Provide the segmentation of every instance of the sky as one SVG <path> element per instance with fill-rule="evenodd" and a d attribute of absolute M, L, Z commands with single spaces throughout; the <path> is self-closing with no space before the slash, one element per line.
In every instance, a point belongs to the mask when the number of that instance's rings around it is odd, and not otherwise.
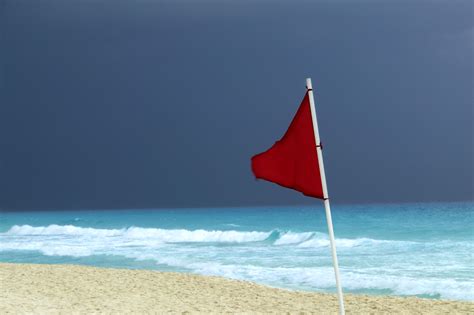
<path fill-rule="evenodd" d="M 44 209 L 91 209 L 193 207 L 313 204 L 319 201 L 267 182 L 255 180 L 250 169 L 250 157 L 267 149 L 284 134 L 305 92 L 305 78 L 312 76 L 330 198 L 335 203 L 359 203 L 465 201 L 474 199 L 473 61 L 474 23 L 472 1 L 385 1 L 153 0 L 0 0 L 0 210 Z"/>

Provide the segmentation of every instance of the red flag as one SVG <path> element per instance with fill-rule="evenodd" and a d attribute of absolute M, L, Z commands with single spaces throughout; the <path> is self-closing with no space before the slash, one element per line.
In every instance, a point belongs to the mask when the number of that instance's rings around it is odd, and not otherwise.
<path fill-rule="evenodd" d="M 251 162 L 254 175 L 258 178 L 273 182 L 282 186 L 299 191 L 308 196 L 324 199 L 315 139 L 308 93 L 307 92 L 297 112 L 284 136 L 278 141 L 268 150 L 253 157 Z"/>

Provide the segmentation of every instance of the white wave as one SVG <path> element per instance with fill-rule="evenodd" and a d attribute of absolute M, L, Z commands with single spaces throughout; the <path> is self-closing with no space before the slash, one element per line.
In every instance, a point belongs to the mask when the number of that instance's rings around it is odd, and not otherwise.
<path fill-rule="evenodd" d="M 213 242 L 236 243 L 263 241 L 269 236 L 269 233 L 253 231 L 249 232 L 243 232 L 231 230 L 232 231 L 221 231 L 217 230 L 213 231 L 201 230 L 193 230 L 193 231 L 181 229 L 172 230 L 145 228 L 131 227 L 125 231 L 124 236 L 134 238 L 146 238 L 151 237 L 167 243 L 180 242 Z"/>
<path fill-rule="evenodd" d="M 188 230 L 182 229 L 166 229 L 148 228 L 132 227 L 121 229 L 101 229 L 78 227 L 70 225 L 61 226 L 59 225 L 50 225 L 46 227 L 34 227 L 27 225 L 18 226 L 16 225 L 3 234 L 10 235 L 22 235 L 39 236 L 56 235 L 71 236 L 94 237 L 123 237 L 129 239 L 153 239 L 154 241 L 168 243 L 191 242 L 219 242 L 236 243 L 262 241 L 266 239 L 270 234 L 269 232 L 259 232 L 255 231 L 247 232 L 233 231 L 235 230 L 227 231 Z"/>
<path fill-rule="evenodd" d="M 309 239 L 309 238 L 313 237 L 314 233 L 312 232 L 296 233 L 290 232 L 289 232 L 282 234 L 274 243 L 274 245 L 282 245 L 297 244 Z"/>
<path fill-rule="evenodd" d="M 20 250 L 29 251 L 38 251 L 47 256 L 85 257 L 95 255 L 110 255 L 137 260 L 148 260 L 180 270 L 252 281 L 277 286 L 296 289 L 325 290 L 334 288 L 334 280 L 329 250 L 324 249 L 330 244 L 327 235 L 319 232 L 297 232 L 221 231 L 146 228 L 134 227 L 119 229 L 99 229 L 66 225 L 54 225 L 35 227 L 27 225 L 14 226 L 4 233 L 0 233 L 0 251 Z M 472 288 L 472 244 L 448 241 L 434 242 L 418 242 L 383 240 L 364 238 L 347 239 L 339 238 L 335 242 L 341 250 L 341 274 L 344 287 L 349 290 L 386 290 L 399 295 L 439 295 L 443 298 L 474 300 Z M 223 244 L 241 244 L 242 246 L 220 246 Z M 451 261 L 446 258 L 448 251 L 452 256 Z M 448 273 L 446 266 L 451 267 Z"/>
<path fill-rule="evenodd" d="M 22 226 L 15 225 L 8 230 L 5 234 L 10 235 L 68 235 L 75 236 L 73 235 L 83 236 L 87 235 L 100 236 L 115 236 L 123 234 L 126 229 L 101 229 L 78 227 L 71 225 L 56 225 L 55 224 L 44 227 L 45 226 L 35 227 L 28 225 L 20 225 Z"/>
<path fill-rule="evenodd" d="M 133 227 L 118 229 L 101 229 L 85 227 L 80 227 L 72 225 L 54 225 L 34 227 L 29 225 L 16 225 L 12 227 L 5 233 L 0 233 L 0 236 L 26 236 L 35 238 L 53 236 L 70 240 L 71 237 L 86 239 L 94 238 L 98 241 L 100 238 L 104 238 L 108 241 L 121 239 L 125 242 L 137 242 L 133 245 L 137 245 L 140 240 L 145 246 L 151 242 L 154 244 L 171 243 L 235 243 L 258 242 L 271 238 L 274 233 L 278 236 L 273 242 L 274 245 L 293 245 L 299 248 L 313 248 L 326 247 L 330 245 L 328 237 L 326 234 L 318 232 L 278 232 L 274 231 L 264 232 L 259 231 L 213 230 L 204 230 L 168 229 Z M 388 247 L 398 246 L 399 247 L 418 245 L 425 246 L 426 243 L 407 241 L 385 240 L 381 240 L 366 238 L 357 238 L 353 239 L 337 238 L 336 245 L 342 248 L 383 246 Z M 435 246 L 452 246 L 452 242 L 438 242 Z M 467 245 L 472 247 L 472 243 Z"/>

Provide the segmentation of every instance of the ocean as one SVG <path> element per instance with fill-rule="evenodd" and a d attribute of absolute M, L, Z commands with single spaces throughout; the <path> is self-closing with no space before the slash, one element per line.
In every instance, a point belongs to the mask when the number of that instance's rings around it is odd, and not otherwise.
<path fill-rule="evenodd" d="M 335 283 L 323 205 L 310 206 L 174 209 L 149 209 L 9 212 L 4 210 L 0 213 L 0 262 L 92 265 L 102 267 L 146 269 L 214 275 L 251 281 L 275 287 L 320 292 L 335 292 Z M 464 203 L 429 203 L 350 205 L 333 205 L 332 209 L 343 292 L 404 296 L 408 295 L 438 299 L 474 300 L 474 202 Z"/>

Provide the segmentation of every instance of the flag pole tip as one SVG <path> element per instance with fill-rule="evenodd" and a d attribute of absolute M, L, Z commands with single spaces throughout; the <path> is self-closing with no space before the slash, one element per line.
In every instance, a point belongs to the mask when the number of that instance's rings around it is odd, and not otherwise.
<path fill-rule="evenodd" d="M 306 86 L 308 90 L 312 90 L 312 85 L 311 78 L 306 78 Z"/>

